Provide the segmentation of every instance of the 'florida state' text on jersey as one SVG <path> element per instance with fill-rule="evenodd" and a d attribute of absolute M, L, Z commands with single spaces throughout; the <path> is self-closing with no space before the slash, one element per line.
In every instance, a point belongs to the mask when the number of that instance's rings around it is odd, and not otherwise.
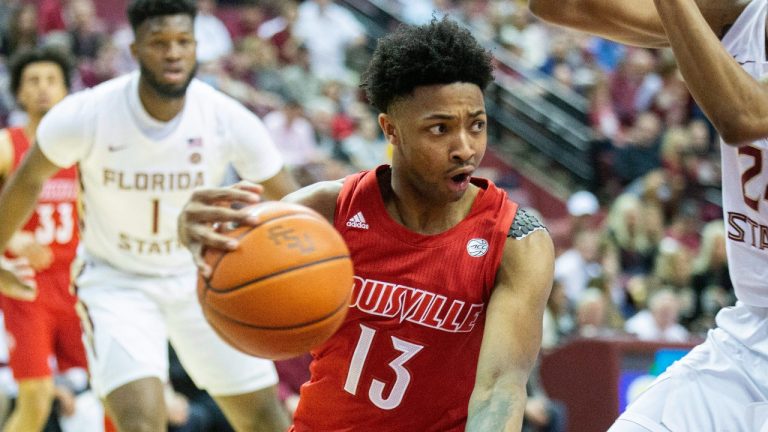
<path fill-rule="evenodd" d="M 376 177 L 389 167 L 383 167 L 348 177 L 338 198 L 334 221 L 349 247 L 355 268 L 354 289 L 348 316 L 338 333 L 328 342 L 313 352 L 312 377 L 301 389 L 301 401 L 295 416 L 295 431 L 463 431 L 466 422 L 468 402 L 473 388 L 487 307 L 509 229 L 517 208 L 502 191 L 486 180 L 471 180 L 480 189 L 469 214 L 461 223 L 439 235 L 422 235 L 411 231 L 394 221 L 386 211 Z"/>
<path fill-rule="evenodd" d="M 62 168 L 77 163 L 82 184 L 83 218 L 82 244 L 88 257 L 99 259 L 123 271 L 149 276 L 167 276 L 195 271 L 190 252 L 180 244 L 177 231 L 177 216 L 196 188 L 220 186 L 230 162 L 242 178 L 260 182 L 273 176 L 282 168 L 282 159 L 261 122 L 239 103 L 194 78 L 188 86 L 183 110 L 169 122 L 158 122 L 147 113 L 138 95 L 139 73 L 132 73 L 71 95 L 52 108 L 43 119 L 37 131 L 38 144 L 45 157 Z"/>
<path fill-rule="evenodd" d="M 745 146 L 736 147 L 721 143 L 722 161 L 722 179 L 724 216 L 727 232 L 726 246 L 730 273 L 737 298 L 749 306 L 768 307 L 768 139 L 762 139 Z M 768 0 L 753 0 L 742 13 L 723 39 L 722 43 L 744 70 L 757 80 L 764 80 L 768 75 L 768 62 L 766 58 L 766 17 L 768 13 Z"/>
<path fill-rule="evenodd" d="M 78 241 L 78 229 L 77 196 L 78 187 L 77 172 L 75 167 L 70 167 L 59 171 L 44 184 L 33 214 L 21 230 L 33 233 L 37 242 L 50 248 L 54 257 L 52 265 L 43 272 L 68 272 L 76 252 Z M 31 147 L 23 128 L 7 128 L 6 131 L 13 147 L 13 170 L 17 169 L 26 153 Z"/>

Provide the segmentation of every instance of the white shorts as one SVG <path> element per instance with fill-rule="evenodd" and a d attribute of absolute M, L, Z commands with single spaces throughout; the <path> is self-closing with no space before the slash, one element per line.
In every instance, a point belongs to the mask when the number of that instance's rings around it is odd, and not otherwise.
<path fill-rule="evenodd" d="M 157 377 L 165 383 L 168 379 L 168 341 L 172 345 L 185 369 L 197 386 L 215 396 L 225 396 L 243 394 L 275 385 L 278 379 L 273 362 L 247 355 L 231 347 L 217 335 L 204 318 L 196 294 L 196 273 L 170 277 L 147 277 L 123 272 L 103 262 L 87 259 L 83 270 L 76 280 L 79 307 L 83 321 L 85 346 L 87 351 L 93 389 L 101 397 L 128 383 L 142 378 Z"/>
<path fill-rule="evenodd" d="M 717 316 L 718 328 L 710 331 L 705 342 L 695 348 L 682 359 L 671 366 L 643 393 L 628 408 L 610 428 L 608 432 L 681 432 L 686 431 L 711 432 L 768 432 L 768 336 L 768 309 L 754 308 L 740 304 L 723 310 Z"/>

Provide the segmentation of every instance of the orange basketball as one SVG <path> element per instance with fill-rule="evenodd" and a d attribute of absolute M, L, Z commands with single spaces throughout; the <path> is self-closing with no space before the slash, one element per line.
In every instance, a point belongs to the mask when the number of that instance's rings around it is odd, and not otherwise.
<path fill-rule="evenodd" d="M 243 226 L 230 231 L 225 234 L 240 240 L 240 247 L 230 253 L 209 249 L 203 254 L 213 271 L 209 279 L 200 277 L 198 283 L 198 297 L 207 320 L 222 338 L 237 349 L 255 356 L 276 360 L 297 356 L 326 341 L 340 326 L 346 315 L 353 284 L 353 269 L 348 250 L 340 234 L 319 214 L 304 206 L 280 202 L 266 202 L 251 206 L 251 212 L 259 217 L 257 226 Z"/>

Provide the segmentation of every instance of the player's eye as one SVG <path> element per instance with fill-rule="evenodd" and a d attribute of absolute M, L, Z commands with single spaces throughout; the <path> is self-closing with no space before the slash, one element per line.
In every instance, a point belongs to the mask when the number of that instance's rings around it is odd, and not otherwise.
<path fill-rule="evenodd" d="M 472 124 L 471 130 L 474 132 L 480 132 L 484 130 L 486 126 L 486 121 L 482 120 L 478 120 Z"/>
<path fill-rule="evenodd" d="M 437 135 L 445 134 L 443 133 L 447 132 L 447 126 L 444 124 L 436 124 L 438 125 L 434 125 L 429 128 L 430 133 Z"/>

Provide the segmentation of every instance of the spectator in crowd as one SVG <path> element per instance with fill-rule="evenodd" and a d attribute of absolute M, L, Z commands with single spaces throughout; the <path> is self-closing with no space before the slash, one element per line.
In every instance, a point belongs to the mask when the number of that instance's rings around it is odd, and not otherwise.
<path fill-rule="evenodd" d="M 608 335 L 613 333 L 607 324 L 607 301 L 602 291 L 596 288 L 589 288 L 582 292 L 577 301 L 575 310 L 576 322 L 576 335 L 583 337 L 594 337 Z"/>
<path fill-rule="evenodd" d="M 45 35 L 52 32 L 61 32 L 66 31 L 66 26 L 64 16 L 64 12 L 65 0 L 41 0 L 39 4 L 39 30 L 41 34 Z"/>
<path fill-rule="evenodd" d="M 280 75 L 282 79 L 284 91 L 291 97 L 299 101 L 302 105 L 306 106 L 313 100 L 319 97 L 322 91 L 322 80 L 311 71 L 309 52 L 306 45 L 302 44 L 297 47 L 291 62 L 280 69 Z"/>
<path fill-rule="evenodd" d="M 116 77 L 122 74 L 120 62 L 120 52 L 118 48 L 111 39 L 105 39 L 98 49 L 94 60 L 81 62 L 78 68 L 82 84 L 86 87 L 92 87 Z"/>
<path fill-rule="evenodd" d="M 271 43 L 277 49 L 278 57 L 282 65 L 290 63 L 295 56 L 295 52 L 299 45 L 299 43 L 294 35 L 294 28 L 298 15 L 298 4 L 293 0 L 286 0 L 279 3 L 279 14 L 275 17 L 262 23 L 258 26 L 257 33 L 258 37 Z"/>
<path fill-rule="evenodd" d="M 498 38 L 501 43 L 513 53 L 517 54 L 527 65 L 533 68 L 538 68 L 542 66 L 546 60 L 546 51 L 541 48 L 549 45 L 549 33 L 539 21 L 535 20 L 527 6 L 518 6 L 507 14 L 501 16 L 501 20 L 498 31 Z"/>
<path fill-rule="evenodd" d="M 608 78 L 606 74 L 597 74 L 594 84 L 587 93 L 587 97 L 589 101 L 589 110 L 588 123 L 592 128 L 596 140 L 606 140 L 611 141 L 620 137 L 621 130 L 621 126 L 619 118 L 611 98 L 609 82 Z"/>
<path fill-rule="evenodd" d="M 7 27 L 1 30 L 0 37 L 0 56 L 8 57 L 20 49 L 29 49 L 37 46 L 39 39 L 37 16 L 37 10 L 34 4 L 25 2 L 18 6 L 12 13 Z"/>
<path fill-rule="evenodd" d="M 670 237 L 665 237 L 659 243 L 659 247 L 650 281 L 649 291 L 654 292 L 659 289 L 664 288 L 672 290 L 678 299 L 680 321 L 687 324 L 692 321 L 695 311 L 695 301 L 694 294 L 691 284 L 691 253 L 686 247 L 676 240 Z"/>
<path fill-rule="evenodd" d="M 662 125 L 658 116 L 651 112 L 643 112 L 637 116 L 632 128 L 628 131 L 625 142 L 615 141 L 616 146 L 614 160 L 614 174 L 623 180 L 625 186 L 634 180 L 661 166 L 659 154 L 660 140 L 662 129 Z"/>
<path fill-rule="evenodd" d="M 593 227 L 595 217 L 600 210 L 600 205 L 596 196 L 591 192 L 585 190 L 581 190 L 575 192 L 569 196 L 566 205 L 570 221 L 569 233 L 572 238 L 580 232 Z"/>
<path fill-rule="evenodd" d="M 725 234 L 724 224 L 720 219 L 708 223 L 703 227 L 701 246 L 692 264 L 692 279 L 691 283 L 695 296 L 695 309 L 694 320 L 691 326 L 693 331 L 702 332 L 714 327 L 714 318 L 718 311 L 723 308 L 734 305 L 736 300 L 726 259 Z"/>
<path fill-rule="evenodd" d="M 612 99 L 622 125 L 628 126 L 634 124 L 638 113 L 638 93 L 649 74 L 655 69 L 655 60 L 652 54 L 648 50 L 642 49 L 633 49 L 628 52 L 627 56 L 622 59 L 611 79 L 611 93 Z"/>
<path fill-rule="evenodd" d="M 317 144 L 315 136 L 315 131 L 309 120 L 305 117 L 303 108 L 297 100 L 287 99 L 282 109 L 272 111 L 264 117 L 264 123 L 282 155 L 284 162 L 290 169 L 294 170 L 324 158 Z"/>
<path fill-rule="evenodd" d="M 13 9 L 17 7 L 20 0 L 0 0 L 0 26 L 7 29 Z"/>
<path fill-rule="evenodd" d="M 348 158 L 350 163 L 354 169 L 358 170 L 371 169 L 387 161 L 387 143 L 382 135 L 375 116 L 365 107 L 361 104 L 357 104 L 350 114 L 354 125 L 353 133 L 341 141 L 341 149 Z"/>
<path fill-rule="evenodd" d="M 650 296 L 648 309 L 642 310 L 626 321 L 625 330 L 629 333 L 634 334 L 642 340 L 674 342 L 686 342 L 689 338 L 689 332 L 679 323 L 680 301 L 671 289 L 660 289 Z"/>
<path fill-rule="evenodd" d="M 570 302 L 575 303 L 583 291 L 587 289 L 591 280 L 599 276 L 602 270 L 599 261 L 598 253 L 600 238 L 600 233 L 593 230 L 583 230 L 575 234 L 573 247 L 560 255 L 555 261 L 555 277 L 563 286 L 566 296 Z"/>
<path fill-rule="evenodd" d="M 216 0 L 197 0 L 197 13 L 194 26 L 195 37 L 197 41 L 197 58 L 200 63 L 204 63 L 215 62 L 230 54 L 233 50 L 233 44 L 231 36 L 228 30 L 222 21 L 215 15 L 217 3 Z"/>
<path fill-rule="evenodd" d="M 295 36 L 299 41 L 307 46 L 309 52 L 311 68 L 314 74 L 323 79 L 334 78 L 345 78 L 348 74 L 346 63 L 346 51 L 353 46 L 361 45 L 366 41 L 365 30 L 350 11 L 336 4 L 334 0 L 308 0 L 300 5 L 294 31 Z"/>
<path fill-rule="evenodd" d="M 645 218 L 648 213 L 644 211 L 641 200 L 634 195 L 625 193 L 614 200 L 607 217 L 607 224 L 605 233 L 606 239 L 607 253 L 615 254 L 618 259 L 621 279 L 635 274 L 649 274 L 652 270 L 656 252 L 656 247 L 649 234 Z"/>
<path fill-rule="evenodd" d="M 67 28 L 67 32 L 70 38 L 70 46 L 72 54 L 82 61 L 93 61 L 97 56 L 101 47 L 107 38 L 105 26 L 96 15 L 95 6 L 92 0 L 70 0 L 67 8 L 70 18 L 70 22 Z"/>

